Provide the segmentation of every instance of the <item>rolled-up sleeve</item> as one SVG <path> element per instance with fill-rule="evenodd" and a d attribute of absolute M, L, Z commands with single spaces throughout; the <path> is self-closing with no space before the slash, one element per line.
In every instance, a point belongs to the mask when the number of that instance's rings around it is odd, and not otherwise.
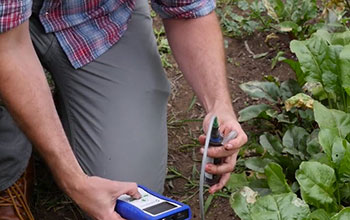
<path fill-rule="evenodd" d="M 203 16 L 208 14 L 214 10 L 216 5 L 216 4 L 215 0 L 152 0 L 152 8 L 163 18 L 195 18 Z"/>
<path fill-rule="evenodd" d="M 2 33 L 14 28 L 19 25 L 23 23 L 24 21 L 28 20 L 31 14 L 32 0 L 0 0 L 0 33 Z"/>

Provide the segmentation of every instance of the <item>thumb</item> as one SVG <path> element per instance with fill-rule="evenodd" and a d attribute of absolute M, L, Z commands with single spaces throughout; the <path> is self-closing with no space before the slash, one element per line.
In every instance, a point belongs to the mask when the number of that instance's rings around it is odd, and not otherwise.
<path fill-rule="evenodd" d="M 141 196 L 141 194 L 139 193 L 137 184 L 133 182 L 121 182 L 121 185 L 119 186 L 119 190 L 116 191 L 118 197 L 123 194 L 126 194 L 134 198 L 139 199 Z"/>

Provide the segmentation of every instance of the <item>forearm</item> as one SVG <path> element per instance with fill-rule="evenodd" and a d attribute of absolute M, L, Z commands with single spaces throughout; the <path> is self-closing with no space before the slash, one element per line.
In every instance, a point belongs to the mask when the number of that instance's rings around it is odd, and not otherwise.
<path fill-rule="evenodd" d="M 195 19 L 165 19 L 163 20 L 169 42 L 176 60 L 186 79 L 193 88 L 204 107 L 208 113 L 214 109 L 223 108 L 233 112 L 227 85 L 225 58 L 222 33 L 218 21 L 214 12 L 206 16 Z"/>
<path fill-rule="evenodd" d="M 24 132 L 44 158 L 51 169 L 58 182 L 63 188 L 67 188 L 67 180 L 71 181 L 80 177 L 83 173 L 73 154 L 58 117 L 44 73 L 36 55 L 29 36 L 28 21 L 14 29 L 0 35 L 0 94 L 6 106 L 16 121 Z"/>

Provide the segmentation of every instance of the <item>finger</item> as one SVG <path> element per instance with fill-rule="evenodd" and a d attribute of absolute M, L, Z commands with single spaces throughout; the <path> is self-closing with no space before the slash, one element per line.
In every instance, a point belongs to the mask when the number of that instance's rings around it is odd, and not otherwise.
<path fill-rule="evenodd" d="M 209 157 L 216 158 L 222 158 L 229 157 L 238 152 L 239 152 L 239 149 L 225 150 L 227 149 L 223 146 L 219 147 L 212 147 L 208 148 L 207 156 Z M 203 155 L 204 149 L 204 148 L 201 148 L 200 151 Z"/>
<path fill-rule="evenodd" d="M 204 135 L 200 135 L 198 139 L 201 145 L 204 145 L 205 144 L 206 136 Z"/>
<path fill-rule="evenodd" d="M 237 149 L 241 148 L 247 141 L 248 140 L 247 135 L 243 132 L 239 132 L 241 133 L 238 133 L 237 137 L 231 140 L 224 146 L 226 150 L 230 150 Z"/>
<path fill-rule="evenodd" d="M 206 166 L 205 171 L 212 174 L 223 175 L 221 174 L 229 173 L 233 171 L 236 164 L 236 162 L 237 154 L 235 154 L 228 158 L 226 158 L 225 162 L 219 165 L 210 164 L 206 164 Z"/>
<path fill-rule="evenodd" d="M 225 173 L 227 174 L 222 175 L 220 179 L 219 183 L 218 183 L 214 185 L 209 188 L 209 193 L 213 194 L 214 193 L 220 190 L 225 186 L 228 181 L 230 177 L 230 173 Z"/>

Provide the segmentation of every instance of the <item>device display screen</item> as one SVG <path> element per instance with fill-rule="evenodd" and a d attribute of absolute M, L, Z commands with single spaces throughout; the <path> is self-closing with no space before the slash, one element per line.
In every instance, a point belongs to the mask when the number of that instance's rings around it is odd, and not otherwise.
<path fill-rule="evenodd" d="M 152 214 L 152 215 L 156 215 L 158 214 L 174 208 L 178 206 L 176 206 L 170 203 L 166 202 L 163 202 L 158 204 L 144 209 L 144 211 L 146 211 Z"/>

